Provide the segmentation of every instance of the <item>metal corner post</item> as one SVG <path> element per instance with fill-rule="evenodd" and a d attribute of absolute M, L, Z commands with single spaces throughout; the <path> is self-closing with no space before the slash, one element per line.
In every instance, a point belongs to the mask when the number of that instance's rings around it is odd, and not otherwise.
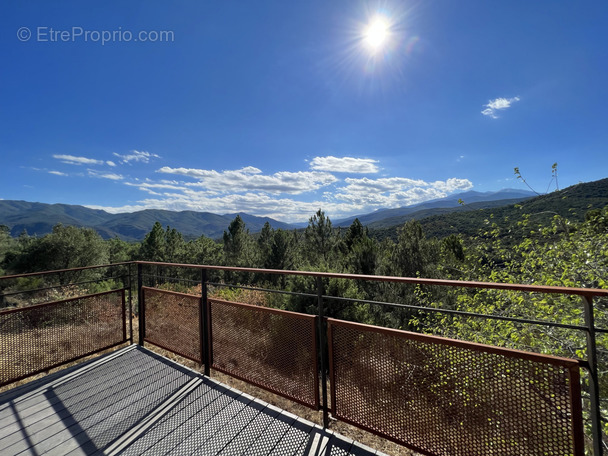
<path fill-rule="evenodd" d="M 329 424 L 328 399 L 327 390 L 327 375 L 326 371 L 327 363 L 327 344 L 325 326 L 325 322 L 323 302 L 323 286 L 322 277 L 316 275 L 317 299 L 318 308 L 319 340 L 320 359 L 321 379 L 322 403 L 321 405 L 323 413 L 323 427 L 327 428 Z"/>
<path fill-rule="evenodd" d="M 603 454 L 602 437 L 602 430 L 600 404 L 600 396 L 598 376 L 597 350 L 596 343 L 596 331 L 594 319 L 593 296 L 584 295 L 583 301 L 585 321 L 587 328 L 586 341 L 587 339 L 587 355 L 589 367 L 589 383 L 590 405 L 590 412 L 592 425 L 593 451 L 594 456 L 600 456 Z"/>
<path fill-rule="evenodd" d="M 207 273 L 207 269 L 201 269 L 201 297 L 199 309 L 199 325 L 200 345 L 201 357 L 204 367 L 204 375 L 208 377 L 210 376 L 210 369 L 211 357 L 209 351 L 205 347 L 211 347 L 208 328 L 209 320 L 208 304 Z"/>
<path fill-rule="evenodd" d="M 143 301 L 143 266 L 141 263 L 137 263 L 137 270 L 138 304 L 139 324 L 138 331 L 139 335 L 138 339 L 138 343 L 140 346 L 144 346 L 145 330 L 145 309 Z"/>
<path fill-rule="evenodd" d="M 127 266 L 128 270 L 128 282 L 127 287 L 129 291 L 129 296 L 128 300 L 129 306 L 129 338 L 130 344 L 133 344 L 133 299 L 132 300 L 133 295 L 133 291 L 132 286 L 133 286 L 132 275 L 132 266 L 130 262 Z"/>

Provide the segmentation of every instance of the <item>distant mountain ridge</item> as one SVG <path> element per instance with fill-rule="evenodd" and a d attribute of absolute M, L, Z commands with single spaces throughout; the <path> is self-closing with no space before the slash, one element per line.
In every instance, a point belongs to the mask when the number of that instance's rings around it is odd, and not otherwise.
<path fill-rule="evenodd" d="M 516 203 L 523 206 L 527 213 L 544 213 L 547 218 L 555 214 L 572 217 L 574 209 L 581 218 L 587 210 L 608 205 L 608 179 L 574 185 L 562 190 L 539 196 L 526 190 L 507 189 L 496 192 L 481 192 L 471 191 L 396 209 L 382 209 L 371 213 L 332 222 L 335 227 L 348 227 L 356 217 L 380 237 L 394 234 L 395 228 L 412 219 L 420 220 L 428 235 L 441 237 L 454 233 L 473 234 L 480 228 L 480 218 L 487 217 L 491 213 L 497 217 L 516 217 L 521 211 L 515 208 Z M 220 238 L 238 213 L 220 215 L 208 212 L 155 210 L 151 209 L 130 213 L 113 214 L 100 210 L 74 205 L 54 204 L 9 200 L 0 200 L 0 225 L 8 225 L 13 236 L 17 236 L 25 230 L 28 234 L 41 236 L 50 232 L 55 224 L 60 224 L 94 228 L 105 239 L 116 237 L 130 241 L 141 241 L 157 221 L 163 225 L 177 229 L 187 238 L 195 238 L 203 235 L 215 239 Z M 239 213 L 251 233 L 259 232 L 267 221 L 275 229 L 294 229 L 307 225 L 289 224 L 266 217 L 258 217 L 243 213 Z"/>
<path fill-rule="evenodd" d="M 0 223 L 9 227 L 12 235 L 17 236 L 25 230 L 28 234 L 41 236 L 50 232 L 56 224 L 93 228 L 105 239 L 116 237 L 129 241 L 138 241 L 143 239 L 157 221 L 164 226 L 170 226 L 178 230 L 187 238 L 195 238 L 204 235 L 211 238 L 221 237 L 233 219 L 239 214 L 251 232 L 260 231 L 267 221 L 273 228 L 292 229 L 291 225 L 266 217 L 258 217 L 243 213 L 239 213 L 219 215 L 207 212 L 183 211 L 179 212 L 151 209 L 129 213 L 112 214 L 105 211 L 76 205 L 54 204 L 9 200 L 0 200 Z"/>
<path fill-rule="evenodd" d="M 556 191 L 517 202 L 509 202 L 504 199 L 500 205 L 482 207 L 486 202 L 478 202 L 451 209 L 433 209 L 427 212 L 419 211 L 400 218 L 384 219 L 369 225 L 376 238 L 381 239 L 387 237 L 396 238 L 396 228 L 406 221 L 404 217 L 414 218 L 419 220 L 427 236 L 441 238 L 454 234 L 466 236 L 475 236 L 491 220 L 502 228 L 507 230 L 521 218 L 523 214 L 530 214 L 533 218 L 533 223 L 547 225 L 556 214 L 572 221 L 583 221 L 587 212 L 594 209 L 602 209 L 608 205 L 608 177 L 601 180 L 578 184 Z"/>
<path fill-rule="evenodd" d="M 443 198 L 426 201 L 422 203 L 393 209 L 381 209 L 370 213 L 338 220 L 332 225 L 344 227 L 350 226 L 356 217 L 364 225 L 371 227 L 401 224 L 412 218 L 418 219 L 441 213 L 450 212 L 454 210 L 470 210 L 516 203 L 537 196 L 532 191 L 513 189 L 504 189 L 496 192 L 486 192 L 468 191 Z"/>

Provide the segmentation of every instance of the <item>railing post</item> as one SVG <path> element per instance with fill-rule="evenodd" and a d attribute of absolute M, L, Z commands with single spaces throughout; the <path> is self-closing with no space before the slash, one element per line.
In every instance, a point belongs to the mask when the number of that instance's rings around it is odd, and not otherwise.
<path fill-rule="evenodd" d="M 133 344 L 133 308 L 132 297 L 133 293 L 132 284 L 133 284 L 132 279 L 132 265 L 130 262 L 127 266 L 128 270 L 128 277 L 127 275 L 128 282 L 127 287 L 129 291 L 129 333 L 130 337 L 129 338 L 130 344 Z"/>
<path fill-rule="evenodd" d="M 323 414 L 323 427 L 327 428 L 329 424 L 327 390 L 327 376 L 326 372 L 327 360 L 327 349 L 325 323 L 323 300 L 323 285 L 321 276 L 316 276 L 318 314 L 318 323 L 319 327 L 318 331 L 319 337 L 320 362 L 321 376 L 322 405 L 321 403 Z"/>
<path fill-rule="evenodd" d="M 598 371 L 595 324 L 594 320 L 593 295 L 584 295 L 583 301 L 585 321 L 587 328 L 586 341 L 587 339 L 587 355 L 589 367 L 589 383 L 590 405 L 590 412 L 592 425 L 593 451 L 594 456 L 600 456 L 603 454 L 602 439 L 602 430 L 600 404 L 600 396 L 598 376 Z"/>
<path fill-rule="evenodd" d="M 143 265 L 140 263 L 138 263 L 137 268 L 137 276 L 138 298 L 139 327 L 138 331 L 139 335 L 138 342 L 140 346 L 144 346 L 145 330 L 145 309 L 143 301 Z"/>
<path fill-rule="evenodd" d="M 201 297 L 199 311 L 199 324 L 200 346 L 201 357 L 204 367 L 204 375 L 208 377 L 210 376 L 210 368 L 211 360 L 210 349 L 211 345 L 209 337 L 208 325 L 209 321 L 208 306 L 207 273 L 207 269 L 201 269 Z M 209 350 L 206 349 L 208 346 Z"/>

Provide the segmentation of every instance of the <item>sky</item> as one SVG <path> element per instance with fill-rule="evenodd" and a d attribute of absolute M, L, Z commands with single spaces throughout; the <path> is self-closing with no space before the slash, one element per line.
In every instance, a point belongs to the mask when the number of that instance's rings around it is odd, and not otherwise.
<path fill-rule="evenodd" d="M 401 207 L 470 190 L 485 192 L 508 188 L 529 189 L 514 173 L 515 167 L 538 194 L 608 177 L 608 121 L 608 2 L 603 0 L 579 2 L 555 0 L 293 1 L 203 1 L 158 1 L 3 1 L 0 9 L 0 199 L 83 205 L 116 213 L 146 209 L 193 210 L 222 214 L 244 212 L 288 222 L 304 222 L 320 208 L 332 219 L 368 213 L 378 209 Z M 557 180 L 551 169 L 557 163 Z"/>

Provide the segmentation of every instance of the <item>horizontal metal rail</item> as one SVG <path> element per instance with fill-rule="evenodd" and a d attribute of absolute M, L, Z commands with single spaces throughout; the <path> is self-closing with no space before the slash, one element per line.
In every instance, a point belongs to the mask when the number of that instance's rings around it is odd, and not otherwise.
<path fill-rule="evenodd" d="M 200 280 L 189 279 L 183 278 L 179 278 L 162 275 L 153 274 L 147 273 L 143 273 L 142 276 L 144 277 L 151 278 L 168 280 L 176 282 L 183 282 L 200 283 Z"/>
<path fill-rule="evenodd" d="M 127 265 L 136 264 L 136 262 L 121 262 L 117 263 L 108 264 L 100 265 L 96 265 L 83 267 L 64 269 L 45 271 L 41 271 L 37 272 L 0 276 L 0 280 L 6 280 L 18 278 L 45 275 L 58 274 L 68 272 L 76 272 L 78 271 L 112 267 Z"/>
<path fill-rule="evenodd" d="M 60 304 L 68 303 L 91 298 L 103 296 L 111 294 L 118 292 L 124 292 L 127 290 L 124 288 L 120 288 L 112 290 L 98 293 L 83 295 L 76 297 L 37 304 L 25 307 L 13 308 L 4 310 L 0 310 L 0 314 L 4 315 L 12 313 L 21 312 L 25 310 L 31 310 L 55 305 Z"/>
<path fill-rule="evenodd" d="M 576 325 L 559 323 L 548 321 L 527 319 L 516 317 L 511 317 L 496 315 L 480 314 L 471 312 L 420 306 L 389 302 L 350 298 L 339 297 L 330 295 L 323 295 L 323 299 L 354 303 L 360 303 L 378 305 L 415 310 L 426 312 L 433 312 L 468 317 L 490 319 L 537 325 L 563 328 L 566 329 L 587 331 L 587 327 L 582 325 Z M 232 288 L 263 292 L 305 297 L 316 298 L 316 294 L 309 293 L 295 292 L 257 287 L 212 282 L 208 282 L 208 285 L 219 287 Z M 608 333 L 608 329 L 596 328 L 596 332 Z"/>
<path fill-rule="evenodd" d="M 46 287 L 23 290 L 4 292 L 0 292 L 0 296 L 12 296 L 20 294 L 30 293 L 49 290 L 53 289 L 60 288 L 67 286 L 79 285 L 83 285 L 105 281 L 109 280 L 124 279 L 128 277 L 128 275 L 122 275 L 124 276 L 119 276 L 103 278 L 102 279 L 86 281 L 70 283 L 66 285 L 58 285 L 50 286 Z"/>
<path fill-rule="evenodd" d="M 293 292 L 282 290 L 271 289 L 259 287 L 252 287 L 240 285 L 219 283 L 213 282 L 208 282 L 208 285 L 219 287 L 230 288 L 234 288 L 247 290 L 254 291 L 260 291 L 270 293 L 274 293 L 286 295 L 297 296 L 309 297 L 313 298 L 317 298 L 317 294 L 298 292 Z"/>
<path fill-rule="evenodd" d="M 582 325 L 574 325 L 538 320 L 532 320 L 516 317 L 509 317 L 497 315 L 479 314 L 471 312 L 420 306 L 411 305 L 396 303 L 392 303 L 381 301 L 377 301 L 329 296 L 324 295 L 323 299 L 342 301 L 356 303 L 364 303 L 378 305 L 385 305 L 391 307 L 404 308 L 426 312 L 432 312 L 477 318 L 493 319 L 527 324 L 531 324 L 585 331 L 589 328 Z M 604 332 L 608 333 L 608 329 L 601 330 L 596 328 L 596 332 Z"/>
<path fill-rule="evenodd" d="M 346 279 L 362 281 L 391 282 L 395 283 L 429 285 L 467 288 L 490 289 L 557 294 L 577 295 L 591 297 L 608 297 L 608 290 L 603 289 L 516 284 L 489 282 L 467 281 L 440 279 L 432 279 L 413 277 L 404 277 L 368 275 L 307 271 L 267 269 L 254 268 L 191 264 L 142 261 L 133 261 L 66 269 L 0 276 L 0 280 L 5 280 L 18 278 L 62 273 L 135 264 L 183 268 L 256 273 L 328 278 Z"/>
<path fill-rule="evenodd" d="M 565 287 L 485 282 L 438 279 L 431 279 L 412 277 L 381 276 L 308 271 L 281 270 L 222 266 L 167 263 L 161 262 L 136 261 L 137 264 L 200 269 L 271 274 L 284 275 L 293 275 L 311 277 L 346 279 L 362 281 L 391 282 L 395 283 L 429 285 L 469 288 L 505 290 L 554 294 L 563 294 L 596 297 L 608 297 L 608 290 L 589 288 Z"/>

